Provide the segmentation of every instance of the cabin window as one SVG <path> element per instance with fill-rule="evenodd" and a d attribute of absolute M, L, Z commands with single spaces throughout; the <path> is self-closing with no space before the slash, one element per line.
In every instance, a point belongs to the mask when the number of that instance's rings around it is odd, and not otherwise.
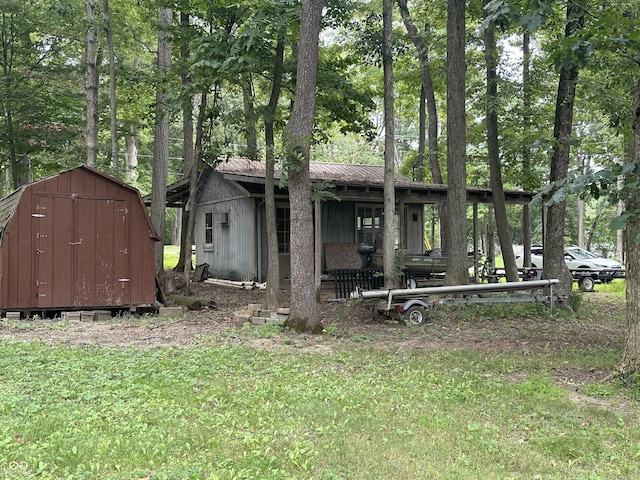
<path fill-rule="evenodd" d="M 366 243 L 373 244 L 380 248 L 382 247 L 383 229 L 383 207 L 360 205 L 356 207 L 356 238 L 358 243 Z"/>
<path fill-rule="evenodd" d="M 213 211 L 209 211 L 205 213 L 204 238 L 204 248 L 209 250 L 213 249 Z"/>
<path fill-rule="evenodd" d="M 382 249 L 383 245 L 384 225 L 383 207 L 370 205 L 356 205 L 356 241 L 359 243 L 367 243 L 376 245 L 378 250 Z M 395 227 L 394 242 L 396 249 L 399 244 L 399 220 L 397 214 L 394 214 L 394 223 Z"/>
<path fill-rule="evenodd" d="M 278 206 L 276 208 L 276 219 L 278 243 L 278 251 L 282 254 L 290 253 L 290 207 Z"/>

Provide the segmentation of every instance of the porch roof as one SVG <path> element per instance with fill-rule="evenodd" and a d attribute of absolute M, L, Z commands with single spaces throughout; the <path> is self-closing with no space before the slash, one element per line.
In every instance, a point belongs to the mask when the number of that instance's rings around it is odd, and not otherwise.
<path fill-rule="evenodd" d="M 344 200 L 383 200 L 384 182 L 384 166 L 376 165 L 363 165 L 310 162 L 310 178 L 313 183 L 325 182 L 328 190 Z M 265 162 L 248 160 L 244 158 L 232 158 L 216 166 L 216 170 L 229 180 L 237 182 L 254 195 L 264 194 L 265 172 Z M 394 179 L 397 200 L 401 200 L 407 203 L 434 203 L 446 199 L 448 186 L 415 181 L 395 172 Z M 492 190 L 488 188 L 467 187 L 467 200 L 472 203 L 493 203 Z M 535 194 L 518 190 L 505 191 L 506 202 L 514 204 L 528 204 Z M 273 176 L 277 182 L 280 178 L 280 170 L 276 169 Z"/>
<path fill-rule="evenodd" d="M 327 190 L 343 200 L 360 201 L 384 201 L 384 165 L 362 165 L 316 162 L 310 162 L 310 180 L 315 183 L 324 182 Z M 252 196 L 264 196 L 265 172 L 265 161 L 233 157 L 218 164 L 214 169 L 225 178 L 240 185 Z M 394 178 L 396 200 L 408 203 L 437 203 L 447 198 L 447 185 L 413 181 L 395 171 Z M 181 207 L 187 199 L 189 190 L 188 179 L 183 179 L 167 187 L 167 206 Z M 467 200 L 471 203 L 493 203 L 493 195 L 491 189 L 478 187 L 467 187 Z M 505 192 L 505 202 L 513 204 L 527 204 L 532 200 L 534 193 L 517 190 L 509 190 Z M 280 170 L 277 166 L 274 175 L 278 195 L 286 195 L 286 191 L 279 188 Z M 213 167 L 207 167 L 200 177 L 200 182 L 205 181 Z M 149 195 L 144 200 L 150 201 Z"/>

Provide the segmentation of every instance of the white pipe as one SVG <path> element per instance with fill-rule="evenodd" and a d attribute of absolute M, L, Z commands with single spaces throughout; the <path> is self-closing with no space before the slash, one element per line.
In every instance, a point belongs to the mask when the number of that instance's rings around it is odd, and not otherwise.
<path fill-rule="evenodd" d="M 445 286 L 410 289 L 377 290 L 363 291 L 361 295 L 363 299 L 382 298 L 390 295 L 395 296 L 407 295 L 408 296 L 426 296 L 432 294 L 463 293 L 490 292 L 499 292 L 542 288 L 559 283 L 559 279 L 549 279 L 547 280 L 523 281 L 498 283 L 476 284 Z"/>

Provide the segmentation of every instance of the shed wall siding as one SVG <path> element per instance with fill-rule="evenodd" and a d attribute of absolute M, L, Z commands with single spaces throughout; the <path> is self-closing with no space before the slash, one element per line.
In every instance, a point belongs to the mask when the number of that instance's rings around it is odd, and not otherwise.
<path fill-rule="evenodd" d="M 136 191 L 86 168 L 80 167 L 39 181 L 27 186 L 8 224 L 0 245 L 0 309 L 61 309 L 78 307 L 101 308 L 129 307 L 154 304 L 155 298 L 155 273 L 154 262 L 155 236 L 140 197 Z M 73 280 L 66 278 L 73 273 Z"/>

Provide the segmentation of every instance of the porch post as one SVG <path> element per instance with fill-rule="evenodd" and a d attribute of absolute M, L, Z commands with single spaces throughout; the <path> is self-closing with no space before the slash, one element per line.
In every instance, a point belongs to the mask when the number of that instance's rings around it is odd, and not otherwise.
<path fill-rule="evenodd" d="M 478 268 L 479 262 L 478 249 L 479 245 L 478 238 L 478 203 L 474 201 L 473 206 L 473 245 L 474 253 L 473 251 L 474 259 L 474 283 L 479 283 L 479 273 Z"/>
<path fill-rule="evenodd" d="M 530 267 L 531 265 L 531 256 L 532 234 L 531 215 L 530 211 L 529 204 L 524 204 L 522 213 L 523 235 L 523 266 Z"/>
<path fill-rule="evenodd" d="M 322 257 L 322 235 L 321 226 L 322 222 L 321 213 L 321 202 L 319 199 L 314 200 L 314 223 L 315 253 L 315 281 L 316 293 L 321 285 Z"/>
<path fill-rule="evenodd" d="M 399 248 L 405 250 L 407 249 L 407 244 L 408 240 L 407 230 L 408 220 L 407 222 L 406 208 L 404 200 L 400 198 L 399 203 L 398 211 L 399 231 Z"/>

